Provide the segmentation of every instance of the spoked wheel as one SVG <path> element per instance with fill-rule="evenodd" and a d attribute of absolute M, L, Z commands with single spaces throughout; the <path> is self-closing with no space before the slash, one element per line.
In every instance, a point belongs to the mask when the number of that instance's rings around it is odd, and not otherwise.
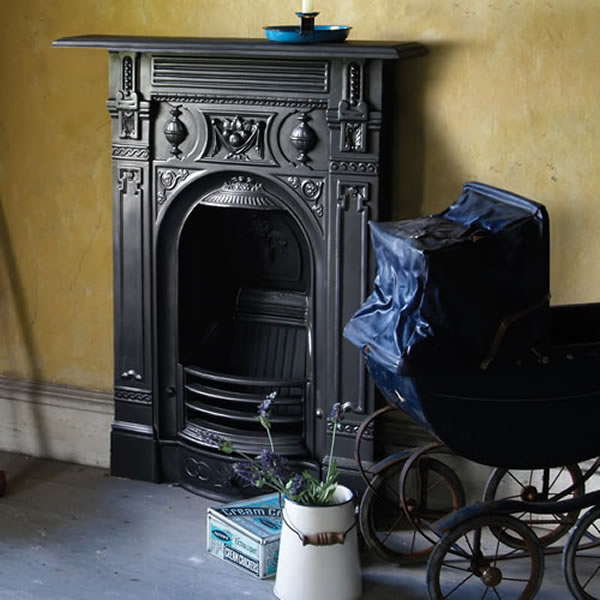
<path fill-rule="evenodd" d="M 534 597 L 542 583 L 544 559 L 543 550 L 535 535 L 528 526 L 510 515 L 487 515 L 470 519 L 444 534 L 430 555 L 427 572 L 427 584 L 431 600 L 473 600 L 478 599 L 527 600 Z M 507 546 L 490 529 L 503 532 L 511 538 L 519 540 L 519 549 Z"/>
<path fill-rule="evenodd" d="M 464 505 L 464 493 L 461 483 L 452 469 L 439 460 L 429 457 L 423 457 L 416 463 L 404 485 L 405 491 L 409 496 L 401 499 L 401 475 L 407 459 L 405 455 L 401 455 L 394 459 L 386 459 L 373 469 L 377 474 L 363 495 L 359 515 L 361 530 L 367 543 L 379 556 L 388 561 L 402 564 L 421 561 L 426 559 L 437 540 L 424 526 L 433 522 Z M 411 506 L 410 519 L 402 507 L 403 503 Z M 414 527 L 414 522 L 421 523 L 423 532 Z"/>
<path fill-rule="evenodd" d="M 501 469 L 495 469 L 489 477 L 484 494 L 484 502 L 490 502 L 501 499 L 513 499 L 531 502 L 543 502 L 565 500 L 580 496 L 584 493 L 584 484 L 582 472 L 577 464 L 560 467 L 529 470 Z M 579 511 L 573 511 L 569 513 L 544 515 L 527 512 L 513 515 L 533 529 L 542 545 L 547 546 L 553 543 L 568 532 L 577 520 Z M 499 532 L 500 538 L 507 545 L 517 548 L 519 540 L 508 537 Z"/>
<path fill-rule="evenodd" d="M 563 554 L 563 570 L 567 586 L 574 598 L 578 600 L 598 600 L 600 596 L 600 505 L 588 511 L 585 515 L 581 517 L 569 538 Z"/>

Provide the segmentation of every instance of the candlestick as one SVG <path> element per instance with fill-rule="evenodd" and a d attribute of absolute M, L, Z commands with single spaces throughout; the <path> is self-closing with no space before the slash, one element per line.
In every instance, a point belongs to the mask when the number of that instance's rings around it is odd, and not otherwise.
<path fill-rule="evenodd" d="M 302 13 L 311 13 L 314 11 L 313 0 L 302 0 Z"/>
<path fill-rule="evenodd" d="M 309 36 L 313 34 L 315 29 L 315 18 L 320 13 L 316 12 L 309 13 L 295 13 L 300 19 L 300 34 L 302 37 Z"/>

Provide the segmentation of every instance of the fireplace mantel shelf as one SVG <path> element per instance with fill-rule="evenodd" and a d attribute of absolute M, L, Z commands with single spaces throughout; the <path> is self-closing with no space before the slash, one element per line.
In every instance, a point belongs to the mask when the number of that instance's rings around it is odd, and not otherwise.
<path fill-rule="evenodd" d="M 56 47 L 102 49 L 120 52 L 138 52 L 188 54 L 207 54 L 261 56 L 269 55 L 284 56 L 288 54 L 295 56 L 320 57 L 360 57 L 370 59 L 394 59 L 409 58 L 426 54 L 426 48 L 417 42 L 399 42 L 353 41 L 341 43 L 311 44 L 281 44 L 262 39 L 205 38 L 145 36 L 96 35 L 83 35 L 60 38 L 52 43 Z"/>

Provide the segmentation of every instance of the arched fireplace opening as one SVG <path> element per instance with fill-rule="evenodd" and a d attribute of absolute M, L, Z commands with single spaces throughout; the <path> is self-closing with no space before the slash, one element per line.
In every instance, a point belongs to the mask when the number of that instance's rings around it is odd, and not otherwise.
<path fill-rule="evenodd" d="M 158 246 L 159 289 L 168 293 L 159 294 L 158 312 L 164 325 L 158 332 L 163 378 L 176 384 L 161 410 L 161 430 L 174 423 L 177 438 L 209 452 L 214 451 L 205 435 L 215 433 L 231 439 L 240 450 L 254 454 L 265 447 L 266 435 L 257 418 L 257 407 L 269 392 L 278 392 L 271 418 L 271 435 L 279 453 L 303 459 L 311 454 L 307 417 L 314 403 L 309 396 L 311 388 L 312 285 L 311 250 L 305 235 L 276 191 L 247 176 L 233 176 L 207 192 L 201 181 L 181 198 L 175 198 L 169 208 L 175 215 L 162 228 Z M 177 202 L 188 208 L 175 207 Z"/>

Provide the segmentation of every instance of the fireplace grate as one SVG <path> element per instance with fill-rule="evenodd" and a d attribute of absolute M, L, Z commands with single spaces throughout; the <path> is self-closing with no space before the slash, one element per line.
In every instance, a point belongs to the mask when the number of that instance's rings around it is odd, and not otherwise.
<path fill-rule="evenodd" d="M 226 356 L 212 356 L 211 368 L 197 365 L 184 365 L 181 370 L 184 403 L 185 421 L 182 436 L 208 447 L 205 433 L 215 433 L 230 438 L 237 448 L 246 452 L 256 452 L 265 447 L 266 435 L 257 418 L 257 409 L 267 394 L 277 391 L 277 399 L 273 406 L 271 418 L 271 434 L 279 453 L 297 456 L 306 455 L 305 434 L 306 393 L 309 382 L 306 371 L 308 342 L 306 296 L 296 292 L 242 289 L 238 292 L 236 306 L 230 322 L 221 323 L 211 338 L 212 348 L 228 348 Z M 216 370 L 212 364 L 220 365 Z"/>

